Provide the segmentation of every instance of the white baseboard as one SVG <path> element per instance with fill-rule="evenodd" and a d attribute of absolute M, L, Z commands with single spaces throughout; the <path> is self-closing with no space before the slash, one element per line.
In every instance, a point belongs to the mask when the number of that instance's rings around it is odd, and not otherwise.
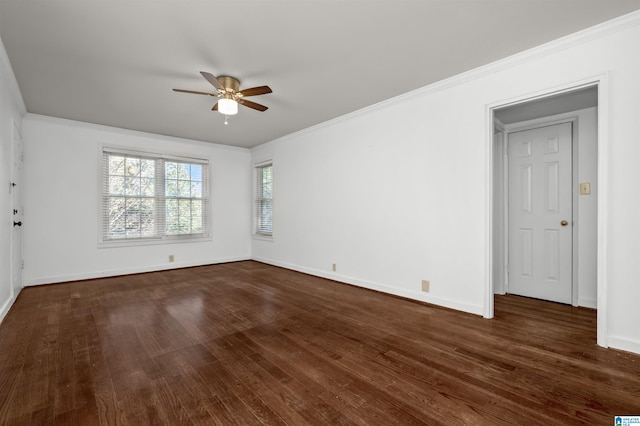
<path fill-rule="evenodd" d="M 410 291 L 378 283 L 363 280 L 338 274 L 334 272 L 330 272 L 301 266 L 259 257 L 253 257 L 252 260 L 315 276 L 365 288 L 414 300 L 415 300 L 478 315 L 482 315 L 484 307 L 462 303 L 448 299 L 430 296 L 423 293 Z"/>
<path fill-rule="evenodd" d="M 578 298 L 578 306 L 583 307 L 595 309 L 597 309 L 597 299 L 585 298 Z"/>
<path fill-rule="evenodd" d="M 612 336 L 608 336 L 607 342 L 609 347 L 635 353 L 640 355 L 640 341 L 629 339 L 624 337 Z"/>
<path fill-rule="evenodd" d="M 0 323 L 3 321 L 6 315 L 17 298 L 19 291 L 18 294 L 17 294 L 10 298 L 5 301 L 5 302 L 0 309 Z"/>
<path fill-rule="evenodd" d="M 141 267 L 89 272 L 56 276 L 47 276 L 25 279 L 25 286 L 32 286 L 82 280 L 101 278 L 158 271 L 176 269 L 199 266 L 233 262 L 237 261 L 250 260 L 250 257 L 230 257 L 226 258 L 219 258 L 203 261 L 166 263 Z"/>

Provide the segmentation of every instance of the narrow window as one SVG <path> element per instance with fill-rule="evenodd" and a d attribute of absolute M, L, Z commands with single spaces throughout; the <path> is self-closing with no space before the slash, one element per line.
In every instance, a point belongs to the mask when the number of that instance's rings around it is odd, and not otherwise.
<path fill-rule="evenodd" d="M 273 168 L 272 163 L 265 163 L 256 167 L 256 235 L 271 236 L 273 235 L 272 225 L 273 221 Z"/>

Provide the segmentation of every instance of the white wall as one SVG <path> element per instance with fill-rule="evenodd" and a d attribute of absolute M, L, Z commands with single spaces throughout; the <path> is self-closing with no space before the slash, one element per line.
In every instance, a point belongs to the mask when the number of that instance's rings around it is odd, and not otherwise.
<path fill-rule="evenodd" d="M 447 90 L 430 94 L 432 102 L 424 102 L 421 96 L 410 96 L 253 149 L 255 162 L 272 157 L 274 161 L 274 242 L 253 240 L 253 255 L 256 259 L 372 288 L 476 313 L 482 313 L 484 248 L 483 221 L 486 194 L 484 187 L 484 105 L 467 102 L 463 93 L 453 96 Z M 430 280 L 430 293 L 421 293 L 422 279 Z M 335 274 L 330 270 L 333 262 L 338 266 Z"/>
<path fill-rule="evenodd" d="M 251 187 L 250 170 L 250 150 L 188 140 L 172 138 L 28 114 L 23 121 L 25 153 L 24 243 L 25 263 L 24 275 L 25 285 L 30 285 L 214 263 L 250 258 Z M 150 152 L 209 159 L 211 182 L 210 186 L 213 238 L 207 241 L 124 247 L 98 248 L 99 161 L 101 145 L 121 147 Z M 174 264 L 168 261 L 171 254 L 175 256 Z"/>
<path fill-rule="evenodd" d="M 578 34 L 299 133 L 253 148 L 254 163 L 267 158 L 274 159 L 274 241 L 253 240 L 252 255 L 258 260 L 475 313 L 485 312 L 485 285 L 490 275 L 490 210 L 491 140 L 487 106 L 564 87 L 606 74 L 609 92 L 599 105 L 608 104 L 608 132 L 601 140 L 607 151 L 601 152 L 604 189 L 606 205 L 601 243 L 609 255 L 602 278 L 607 287 L 607 345 L 640 353 L 640 286 L 636 285 L 640 270 L 640 221 L 636 220 L 640 202 L 639 190 L 640 128 L 640 14 L 634 14 Z M 422 278 L 432 281 L 429 294 L 419 291 Z M 337 272 L 331 272 L 331 263 L 337 263 Z"/>
<path fill-rule="evenodd" d="M 0 39 L 0 321 L 4 317 L 17 295 L 12 289 L 12 271 L 11 267 L 13 222 L 12 211 L 13 207 L 12 196 L 9 185 L 12 180 L 13 148 L 14 123 L 20 129 L 22 125 L 22 118 L 25 113 L 25 107 L 21 96 L 3 44 Z"/>

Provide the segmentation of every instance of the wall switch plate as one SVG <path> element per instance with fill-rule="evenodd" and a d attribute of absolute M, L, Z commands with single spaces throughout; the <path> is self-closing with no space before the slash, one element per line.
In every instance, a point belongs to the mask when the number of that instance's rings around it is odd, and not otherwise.
<path fill-rule="evenodd" d="M 335 273 L 336 269 L 336 265 L 334 262 L 332 265 L 332 271 L 334 271 Z"/>
<path fill-rule="evenodd" d="M 580 183 L 579 187 L 580 189 L 580 195 L 590 195 L 591 191 L 590 190 L 590 183 Z"/>
<path fill-rule="evenodd" d="M 174 262 L 175 258 L 174 259 L 174 255 L 169 255 L 169 262 Z"/>
<path fill-rule="evenodd" d="M 422 291 L 425 292 L 429 292 L 429 290 L 430 284 L 428 280 L 423 280 L 421 281 Z"/>

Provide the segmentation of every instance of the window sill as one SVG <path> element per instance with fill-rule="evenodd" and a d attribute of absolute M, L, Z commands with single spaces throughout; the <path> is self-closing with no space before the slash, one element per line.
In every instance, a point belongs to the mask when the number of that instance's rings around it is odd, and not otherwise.
<path fill-rule="evenodd" d="M 181 243 L 196 243 L 212 241 L 212 236 L 200 236 L 196 237 L 175 238 L 155 239 L 125 240 L 98 241 L 98 249 L 107 248 L 134 247 L 138 246 L 161 245 Z"/>
<path fill-rule="evenodd" d="M 254 240 L 258 240 L 263 241 L 273 242 L 274 240 L 273 236 L 257 234 L 254 234 L 253 237 Z"/>

